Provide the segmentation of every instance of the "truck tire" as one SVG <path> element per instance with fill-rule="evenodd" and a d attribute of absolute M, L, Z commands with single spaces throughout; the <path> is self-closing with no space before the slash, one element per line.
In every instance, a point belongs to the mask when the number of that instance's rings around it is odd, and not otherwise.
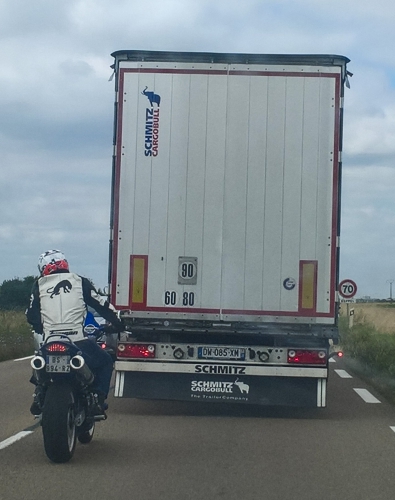
<path fill-rule="evenodd" d="M 47 388 L 42 415 L 42 428 L 44 443 L 44 447 L 47 457 L 52 461 L 56 463 L 63 463 L 68 461 L 72 458 L 75 448 L 77 435 L 75 421 L 75 401 L 73 391 L 69 384 L 53 384 Z"/>

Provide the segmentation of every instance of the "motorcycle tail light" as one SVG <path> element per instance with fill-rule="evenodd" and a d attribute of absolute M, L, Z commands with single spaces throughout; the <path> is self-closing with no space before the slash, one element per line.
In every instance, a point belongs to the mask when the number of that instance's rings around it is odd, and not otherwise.
<path fill-rule="evenodd" d="M 55 343 L 52 343 L 46 346 L 46 350 L 50 352 L 67 352 L 68 349 L 67 346 L 61 343 Z"/>
<path fill-rule="evenodd" d="M 155 345 L 149 344 L 141 344 L 123 343 L 118 345 L 117 354 L 117 358 L 155 358 Z"/>

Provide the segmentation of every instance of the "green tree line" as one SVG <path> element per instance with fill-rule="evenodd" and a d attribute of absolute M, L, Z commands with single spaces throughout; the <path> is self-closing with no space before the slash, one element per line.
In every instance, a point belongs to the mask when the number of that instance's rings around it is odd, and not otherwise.
<path fill-rule="evenodd" d="M 0 286 L 0 310 L 6 311 L 13 310 L 24 310 L 27 308 L 30 298 L 32 287 L 34 282 L 37 278 L 34 276 L 28 276 L 22 279 L 18 278 L 3 281 Z"/>

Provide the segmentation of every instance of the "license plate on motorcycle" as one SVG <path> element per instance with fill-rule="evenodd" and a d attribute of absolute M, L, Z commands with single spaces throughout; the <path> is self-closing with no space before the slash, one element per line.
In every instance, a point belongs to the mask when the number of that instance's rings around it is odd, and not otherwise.
<path fill-rule="evenodd" d="M 198 348 L 198 359 L 214 359 L 235 360 L 245 361 L 246 350 L 245 348 L 225 347 L 219 347 L 203 346 Z"/>
<path fill-rule="evenodd" d="M 47 357 L 46 370 L 47 372 L 56 373 L 70 373 L 70 356 L 48 355 Z"/>

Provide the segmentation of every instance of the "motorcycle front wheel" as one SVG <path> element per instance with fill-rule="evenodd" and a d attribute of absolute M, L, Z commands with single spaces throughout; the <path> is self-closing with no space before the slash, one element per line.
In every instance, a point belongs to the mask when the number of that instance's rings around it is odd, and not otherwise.
<path fill-rule="evenodd" d="M 47 457 L 52 461 L 56 463 L 63 463 L 68 461 L 72 458 L 75 448 L 77 435 L 75 421 L 75 400 L 72 388 L 69 384 L 54 384 L 48 387 L 45 397 L 44 405 L 42 415 L 42 429 L 44 441 L 44 447 Z"/>

